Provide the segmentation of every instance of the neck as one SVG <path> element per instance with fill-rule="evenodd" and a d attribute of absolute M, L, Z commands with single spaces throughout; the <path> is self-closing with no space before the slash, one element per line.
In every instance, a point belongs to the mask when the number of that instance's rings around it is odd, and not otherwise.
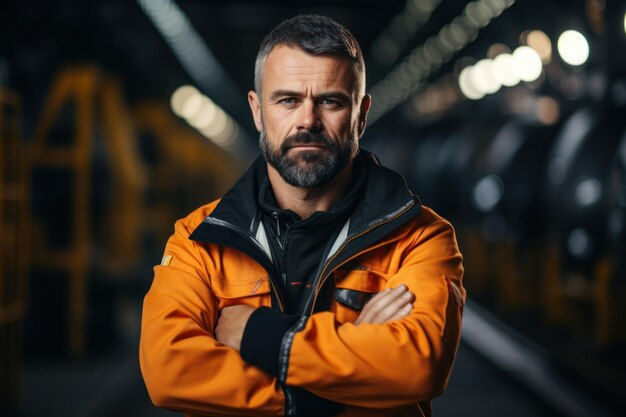
<path fill-rule="evenodd" d="M 326 183 L 318 187 L 311 189 L 296 187 L 289 184 L 282 178 L 275 168 L 268 164 L 268 174 L 274 195 L 278 204 L 281 209 L 289 209 L 293 211 L 303 219 L 308 218 L 314 211 L 328 211 L 345 193 L 349 187 L 352 175 L 353 161 L 350 161 L 343 170 L 338 173 L 335 177 Z"/>

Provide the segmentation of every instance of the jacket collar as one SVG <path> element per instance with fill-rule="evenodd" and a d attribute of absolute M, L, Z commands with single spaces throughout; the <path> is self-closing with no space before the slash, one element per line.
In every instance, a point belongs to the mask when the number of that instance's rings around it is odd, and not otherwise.
<path fill-rule="evenodd" d="M 404 179 L 400 174 L 381 165 L 376 156 L 365 150 L 361 149 L 354 164 L 363 164 L 362 173 L 366 178 L 362 196 L 358 200 L 350 219 L 350 233 L 364 228 L 394 213 L 408 204 L 413 203 L 419 206 L 419 200 L 408 188 Z M 258 192 L 262 180 L 267 177 L 267 170 L 266 163 L 263 158 L 259 156 L 246 172 L 224 196 L 208 218 L 229 224 L 254 236 L 258 223 L 260 209 L 258 201 Z"/>

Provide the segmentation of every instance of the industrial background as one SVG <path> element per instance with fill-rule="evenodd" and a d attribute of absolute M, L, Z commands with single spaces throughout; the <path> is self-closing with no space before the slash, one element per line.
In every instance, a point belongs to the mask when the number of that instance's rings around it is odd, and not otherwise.
<path fill-rule="evenodd" d="M 626 11 L 625 0 L 428 0 L 208 1 L 193 0 L 7 1 L 0 4 L 0 416 L 171 416 L 180 414 L 153 408 L 141 379 L 137 357 L 141 303 L 175 220 L 226 191 L 258 153 L 256 134 L 245 96 L 253 86 L 253 63 L 262 36 L 284 19 L 303 13 L 320 13 L 341 21 L 359 39 L 366 58 L 368 90 L 374 101 L 362 147 L 375 152 L 385 164 L 402 172 L 414 193 L 455 224 L 465 263 L 469 300 L 465 310 L 462 343 L 447 393 L 434 402 L 435 416 L 621 416 L 626 405 Z"/>

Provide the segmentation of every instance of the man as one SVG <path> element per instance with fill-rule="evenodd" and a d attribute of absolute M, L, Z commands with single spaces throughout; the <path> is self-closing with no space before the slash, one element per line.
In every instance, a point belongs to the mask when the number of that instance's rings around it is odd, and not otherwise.
<path fill-rule="evenodd" d="M 461 283 L 462 261 L 451 225 L 426 207 L 421 206 L 400 175 L 379 165 L 372 155 L 358 148 L 371 100 L 365 93 L 365 68 L 358 43 L 346 29 L 332 20 L 321 16 L 299 16 L 279 24 L 263 41 L 255 65 L 255 91 L 249 92 L 248 99 L 259 135 L 262 155 L 222 199 L 206 205 L 176 223 L 175 232 L 167 244 L 162 265 L 155 267 L 155 278 L 144 304 L 140 360 L 146 385 L 155 405 L 201 415 L 302 416 L 415 416 L 431 414 L 430 400 L 444 390 L 457 348 L 465 293 Z"/>

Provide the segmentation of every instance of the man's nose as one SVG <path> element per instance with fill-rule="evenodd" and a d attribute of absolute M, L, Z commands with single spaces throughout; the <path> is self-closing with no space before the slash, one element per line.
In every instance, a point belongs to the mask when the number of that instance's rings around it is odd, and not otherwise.
<path fill-rule="evenodd" d="M 298 130 L 306 130 L 315 131 L 321 129 L 321 121 L 320 117 L 319 112 L 316 105 L 312 102 L 307 100 L 303 102 L 299 109 L 298 120 L 297 126 Z"/>

